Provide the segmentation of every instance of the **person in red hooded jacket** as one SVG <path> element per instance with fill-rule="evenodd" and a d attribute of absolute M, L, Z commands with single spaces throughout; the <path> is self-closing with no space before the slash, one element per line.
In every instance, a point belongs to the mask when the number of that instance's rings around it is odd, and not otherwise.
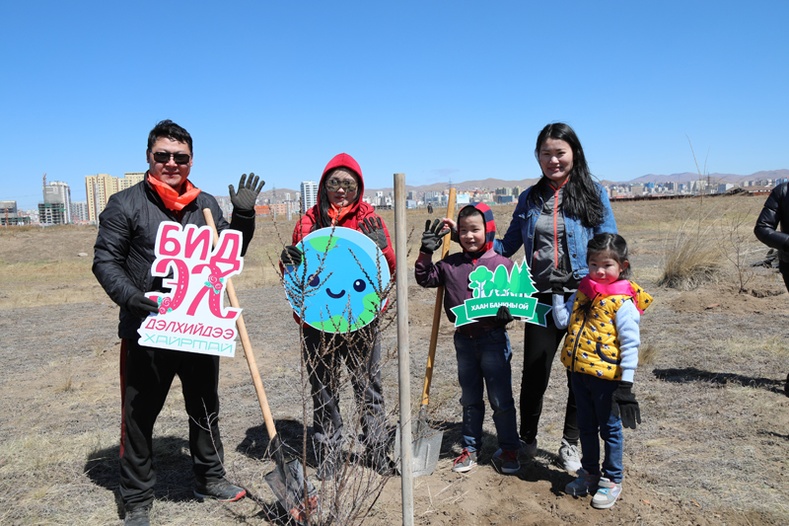
<path fill-rule="evenodd" d="M 348 367 L 356 401 L 364 406 L 358 408 L 362 431 L 362 442 L 365 447 L 364 463 L 383 475 L 394 475 L 394 465 L 387 454 L 388 436 L 381 378 L 381 349 L 379 327 L 377 319 L 357 331 L 342 333 L 323 332 L 297 319 L 303 331 L 303 352 L 311 387 L 313 403 L 313 427 L 318 463 L 317 477 L 321 480 L 334 479 L 339 473 L 344 457 L 342 449 L 342 436 L 343 422 L 339 408 L 340 375 L 343 362 Z M 280 258 L 283 267 L 300 265 L 303 255 L 296 245 L 308 234 L 318 229 L 335 226 L 359 230 L 373 240 L 381 250 L 393 276 L 395 269 L 395 256 L 387 227 L 371 205 L 363 201 L 364 186 L 361 168 L 353 157 L 345 153 L 340 153 L 330 160 L 324 169 L 318 187 L 317 203 L 300 218 L 294 229 L 291 245 L 285 247 Z"/>

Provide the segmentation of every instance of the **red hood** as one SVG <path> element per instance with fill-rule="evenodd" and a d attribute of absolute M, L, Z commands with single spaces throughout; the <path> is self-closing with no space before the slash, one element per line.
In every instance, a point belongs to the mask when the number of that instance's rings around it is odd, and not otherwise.
<path fill-rule="evenodd" d="M 351 170 L 358 176 L 359 182 L 359 186 L 357 194 L 358 198 L 356 202 L 351 208 L 353 211 L 357 209 L 364 196 L 364 183 L 362 171 L 357 161 L 350 155 L 346 153 L 341 153 L 336 155 L 329 161 L 324 169 L 319 184 L 320 188 L 323 184 L 325 179 L 330 172 L 337 168 L 343 167 Z M 320 191 L 318 194 L 318 199 L 320 199 Z"/>
<path fill-rule="evenodd" d="M 488 205 L 482 202 L 479 202 L 474 206 L 483 213 L 485 223 L 486 235 L 486 250 L 492 250 L 496 234 L 496 227 L 492 211 Z"/>

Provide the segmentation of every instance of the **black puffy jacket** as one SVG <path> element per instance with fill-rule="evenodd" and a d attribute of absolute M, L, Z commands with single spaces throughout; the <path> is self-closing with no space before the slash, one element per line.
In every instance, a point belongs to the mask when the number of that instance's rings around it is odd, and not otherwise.
<path fill-rule="evenodd" d="M 782 183 L 772 190 L 757 220 L 754 230 L 756 237 L 765 244 L 778 250 L 779 259 L 784 262 L 789 262 L 789 183 Z M 777 229 L 780 222 L 780 231 Z"/>
<path fill-rule="evenodd" d="M 112 195 L 99 218 L 99 231 L 94 248 L 93 273 L 111 299 L 120 306 L 118 335 L 122 338 L 138 338 L 137 330 L 143 320 L 127 310 L 126 303 L 136 293 L 161 290 L 163 278 L 154 278 L 150 272 L 155 258 L 155 243 L 159 225 L 162 221 L 175 221 L 183 225 L 192 224 L 199 226 L 207 225 L 202 210 L 207 207 L 211 210 L 218 232 L 230 228 L 240 231 L 243 237 L 242 256 L 254 234 L 255 224 L 254 211 L 243 217 L 234 210 L 230 225 L 225 219 L 215 198 L 209 194 L 202 192 L 182 210 L 180 221 L 171 211 L 167 210 L 156 192 L 147 182 L 143 181 L 127 189 Z"/>

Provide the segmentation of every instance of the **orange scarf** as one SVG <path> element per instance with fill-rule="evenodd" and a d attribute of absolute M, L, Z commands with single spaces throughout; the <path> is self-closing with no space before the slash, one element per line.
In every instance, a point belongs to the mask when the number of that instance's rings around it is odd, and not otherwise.
<path fill-rule="evenodd" d="M 184 185 L 184 192 L 180 194 L 170 186 L 153 177 L 149 172 L 147 180 L 161 198 L 166 208 L 175 211 L 180 211 L 195 199 L 201 191 L 196 187 L 187 179 Z"/>
<path fill-rule="evenodd" d="M 343 207 L 337 207 L 331 203 L 327 211 L 327 212 L 332 221 L 332 225 L 336 225 L 351 211 L 351 206 Z"/>

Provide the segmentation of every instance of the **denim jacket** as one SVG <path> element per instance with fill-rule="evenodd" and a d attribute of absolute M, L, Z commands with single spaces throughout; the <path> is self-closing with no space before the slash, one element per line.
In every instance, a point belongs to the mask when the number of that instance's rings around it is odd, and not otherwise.
<path fill-rule="evenodd" d="M 579 280 L 588 274 L 588 268 L 586 260 L 586 252 L 588 241 L 595 235 L 599 233 L 617 233 L 617 227 L 608 196 L 603 186 L 598 183 L 594 183 L 598 190 L 604 209 L 604 218 L 601 224 L 593 228 L 589 228 L 583 225 L 579 219 L 562 213 L 564 219 L 566 243 L 574 280 Z M 542 197 L 540 206 L 536 207 L 529 203 L 529 195 L 534 186 L 528 188 L 520 194 L 517 205 L 513 213 L 511 222 L 503 238 L 494 240 L 494 250 L 503 255 L 509 257 L 516 252 L 523 245 L 527 264 L 532 267 L 534 240 L 536 225 L 542 209 Z"/>

